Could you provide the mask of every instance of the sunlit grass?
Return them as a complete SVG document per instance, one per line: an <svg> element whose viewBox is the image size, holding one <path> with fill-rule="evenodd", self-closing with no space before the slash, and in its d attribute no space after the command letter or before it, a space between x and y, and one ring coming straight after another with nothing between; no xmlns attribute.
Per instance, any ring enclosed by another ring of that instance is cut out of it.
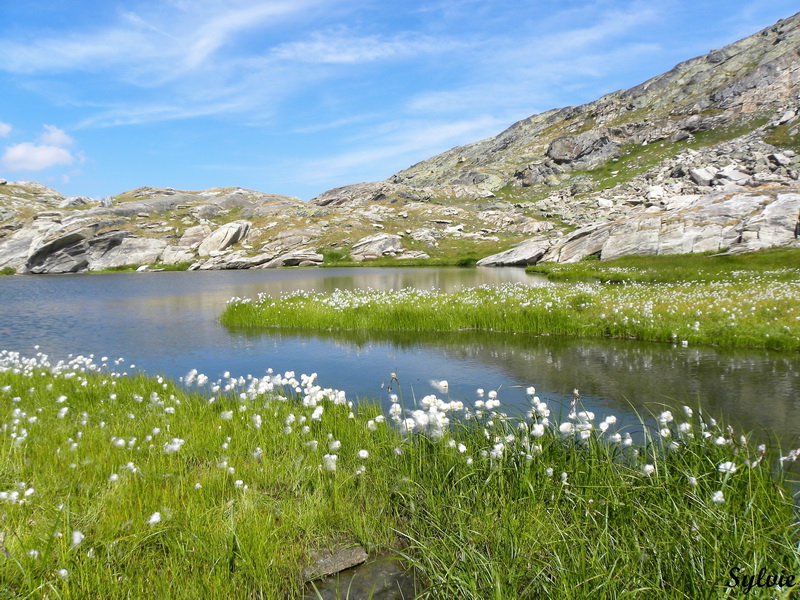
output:
<svg viewBox="0 0 800 600"><path fill-rule="evenodd" d="M724 255L704 253L651 256L628 256L608 261L588 260L568 264L552 263L541 263L527 267L526 272L546 275L551 281L563 281L596 280L615 283L625 282L658 283L733 281L745 275L768 277L777 281L797 281L800 277L800 249L778 248L743 254Z"/></svg>
<svg viewBox="0 0 800 600"><path fill-rule="evenodd" d="M372 552L395 548L416 571L422 598L722 597L732 569L798 572L796 513L784 470L799 454L760 446L688 408L660 414L632 429L620 428L614 417L583 411L578 397L562 414L528 388L529 409L515 416L504 413L499 392L478 390L472 399L450 399L446 381L436 382L439 392L414 401L390 395L391 408L385 416L375 403L352 404L344 392L321 388L313 375L275 374L213 380L192 371L181 387L163 378L119 375L125 362L77 358L68 364L50 365L44 356L33 359L0 353L0 511L0 598L296 598L302 593L301 571L312 550L342 542L360 543Z"/></svg>
<svg viewBox="0 0 800 600"><path fill-rule="evenodd" d="M255 299L232 299L222 316L223 325L239 327L282 327L386 331L437 331L478 330L566 336L625 338L683 344L707 344L731 347L762 347L787 350L800 350L800 278L774 277L771 273L729 272L725 280L697 280L658 284L640 283L606 284L595 282L535 285L507 284L498 287L484 286L450 293L418 289L336 291L332 293L295 292L276 298L262 295Z"/></svg>

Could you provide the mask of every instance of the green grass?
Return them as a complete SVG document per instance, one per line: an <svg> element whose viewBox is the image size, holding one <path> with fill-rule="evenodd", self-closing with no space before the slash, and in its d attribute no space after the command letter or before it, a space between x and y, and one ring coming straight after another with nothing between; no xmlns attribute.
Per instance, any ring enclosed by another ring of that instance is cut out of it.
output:
<svg viewBox="0 0 800 600"><path fill-rule="evenodd" d="M16 269L7 266L0 269L0 276L4 276L17 274L16 273Z"/></svg>
<svg viewBox="0 0 800 600"><path fill-rule="evenodd" d="M790 125L780 125L772 129L764 136L764 140L768 143L773 145L781 149L790 149L800 153L800 140L797 135L792 135L789 133L798 127L798 123L795 122Z"/></svg>
<svg viewBox="0 0 800 600"><path fill-rule="evenodd" d="M393 267L397 268L402 267L448 267L452 266L467 267L474 267L477 262L481 257L472 255L470 256L439 258L435 257L427 259L406 258L382 257L367 261L358 262L347 259L336 262L323 262L322 267Z"/></svg>
<svg viewBox="0 0 800 600"><path fill-rule="evenodd" d="M468 410L455 399L426 397L415 412L402 415L402 394L383 422L377 405L365 402L355 406L322 398L314 380L289 374L244 380L227 379L187 391L162 378L112 375L112 366L78 358L65 367L4 354L0 358L0 453L0 503L1 513L0 598L299 598L302 588L301 570L312 550L344 542L361 543L372 552L395 548L418 575L420 598L726 598L730 569L798 572L796 513L778 448L757 448L699 413L640 424L629 431L580 410L560 420L530 389L531 411L508 418L492 393ZM325 468L325 454L338 456L335 472Z"/></svg>
<svg viewBox="0 0 800 600"><path fill-rule="evenodd" d="M425 331L429 332L471 330L582 337L610 337L687 344L702 344L726 347L759 347L795 351L800 349L800 279L797 269L776 272L754 270L727 271L724 277L713 276L674 281L672 269L662 276L668 283L639 283L634 280L621 284L594 282L540 285L508 284L494 288L486 286L448 293L410 289L383 291L338 291L331 293L294 292L277 298L235 299L229 303L221 318L223 325L239 328L289 327L311 330ZM602 274L603 263L592 261L574 267L581 276ZM690 264L699 259L686 258L685 266ZM638 271L622 271L627 276Z"/></svg>
<svg viewBox="0 0 800 600"><path fill-rule="evenodd" d="M191 261L172 264L158 263L150 265L146 265L150 271L187 271L189 267L194 263L192 261ZM130 265L123 265L90 272L93 273L107 273L130 272L135 272L143 265L139 264L132 264Z"/></svg>
<svg viewBox="0 0 800 600"><path fill-rule="evenodd" d="M744 254L724 255L704 253L652 256L629 256L607 261L600 261L595 257L576 263L565 264L553 263L539 263L526 268L526 272L546 275L552 281L598 280L612 282L624 282L673 283L694 281L705 282L730 280L733 273L746 273L752 275L768 275L778 281L791 281L800 278L800 249L778 248Z"/></svg>
<svg viewBox="0 0 800 600"><path fill-rule="evenodd" d="M167 264L159 263L152 268L164 271L187 271L189 267L193 264L193 261L187 261L178 263L171 264Z"/></svg>

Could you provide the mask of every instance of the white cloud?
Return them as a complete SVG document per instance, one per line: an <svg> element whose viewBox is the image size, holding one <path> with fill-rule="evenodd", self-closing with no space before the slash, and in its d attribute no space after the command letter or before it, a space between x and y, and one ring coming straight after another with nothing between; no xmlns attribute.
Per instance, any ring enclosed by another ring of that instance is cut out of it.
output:
<svg viewBox="0 0 800 600"><path fill-rule="evenodd" d="M74 140L60 128L50 125L44 125L45 132L40 137L40 142L45 146L52 146L64 148L74 144Z"/></svg>
<svg viewBox="0 0 800 600"><path fill-rule="evenodd" d="M0 122L0 138L8 136L12 130L12 126L6 123L2 122Z"/></svg>
<svg viewBox="0 0 800 600"><path fill-rule="evenodd" d="M6 149L2 159L3 166L10 171L38 171L54 166L72 164L74 158L68 150L53 145L39 145L27 142L11 146Z"/></svg>

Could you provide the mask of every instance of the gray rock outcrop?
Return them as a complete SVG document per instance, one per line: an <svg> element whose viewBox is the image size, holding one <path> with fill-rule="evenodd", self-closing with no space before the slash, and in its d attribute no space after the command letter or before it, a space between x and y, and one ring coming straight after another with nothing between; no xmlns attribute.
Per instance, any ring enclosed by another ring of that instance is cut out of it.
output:
<svg viewBox="0 0 800 600"><path fill-rule="evenodd" d="M248 221L234 221L221 226L201 241L197 249L198 256L208 256L215 252L219 252L246 238L250 230L252 224Z"/></svg>
<svg viewBox="0 0 800 600"><path fill-rule="evenodd" d="M800 193L743 193L730 195L718 193L711 197L700 197L680 208L652 213L641 212L603 225L582 228L553 245L537 260L571 263L595 254L605 261L631 254L646 255L717 251L745 252L776 246L798 245L796 229L800 212ZM485 264L509 264L500 262L505 252L484 259Z"/></svg>
<svg viewBox="0 0 800 600"><path fill-rule="evenodd" d="M535 264L547 253L551 246L551 242L546 239L534 239L525 241L506 251L483 258L477 262L477 266L525 266Z"/></svg>
<svg viewBox="0 0 800 600"><path fill-rule="evenodd" d="M99 257L92 260L90 266L91 270L99 270L132 265L148 265L157 262L166 248L167 244L163 239L143 238L129 236L124 238L120 243Z"/></svg>
<svg viewBox="0 0 800 600"><path fill-rule="evenodd" d="M361 239L353 245L350 251L351 258L355 261L360 262L386 256L394 256L401 252L403 248L401 239L398 235L383 233L375 234Z"/></svg>

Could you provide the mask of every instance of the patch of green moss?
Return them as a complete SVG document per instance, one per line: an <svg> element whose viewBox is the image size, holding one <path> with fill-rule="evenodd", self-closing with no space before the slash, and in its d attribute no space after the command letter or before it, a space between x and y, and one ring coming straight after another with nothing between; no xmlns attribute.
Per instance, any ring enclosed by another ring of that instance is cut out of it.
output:
<svg viewBox="0 0 800 600"><path fill-rule="evenodd" d="M796 131L800 126L797 122L790 125L784 124L771 129L764 137L764 141L780 149L790 149L796 152L800 152L800 136L792 134L789 132Z"/></svg>

